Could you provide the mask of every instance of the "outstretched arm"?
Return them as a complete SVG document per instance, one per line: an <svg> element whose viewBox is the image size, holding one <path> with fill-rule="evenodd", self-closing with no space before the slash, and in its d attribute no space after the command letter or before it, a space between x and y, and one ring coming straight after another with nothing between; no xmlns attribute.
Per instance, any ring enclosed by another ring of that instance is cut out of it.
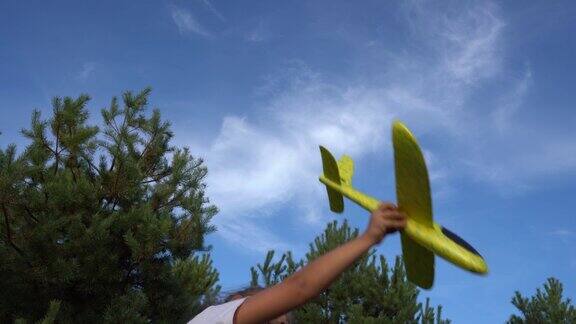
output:
<svg viewBox="0 0 576 324"><path fill-rule="evenodd" d="M371 215L369 226L363 234L318 258L278 284L268 288L246 299L237 311L236 318L236 324L260 323L270 320L299 306L318 295L323 291L345 270L356 260L368 251L370 247L381 242L386 234L404 228L406 224L405 216L397 210L392 203L383 203Z"/></svg>

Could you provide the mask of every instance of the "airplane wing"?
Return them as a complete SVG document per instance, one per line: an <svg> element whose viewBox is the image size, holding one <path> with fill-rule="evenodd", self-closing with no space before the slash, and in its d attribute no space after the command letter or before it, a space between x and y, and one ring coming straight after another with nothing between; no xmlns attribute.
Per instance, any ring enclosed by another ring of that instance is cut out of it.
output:
<svg viewBox="0 0 576 324"><path fill-rule="evenodd" d="M425 289L430 289L433 284L435 272L434 267L434 254L414 241L407 235L401 233L402 250L404 263L408 280L418 286Z"/></svg>
<svg viewBox="0 0 576 324"><path fill-rule="evenodd" d="M424 159L416 140L407 128L401 122L395 122L393 126L393 138L397 199L399 207L412 219L427 227L433 227L432 212L432 207L428 174Z"/></svg>
<svg viewBox="0 0 576 324"><path fill-rule="evenodd" d="M397 200L399 208L412 220L425 227L433 228L432 209L428 173L423 156L414 136L402 123L397 121L393 125L393 138ZM427 289L431 287L434 280L434 254L413 240L402 232L401 236L404 261L408 279L420 287Z"/></svg>

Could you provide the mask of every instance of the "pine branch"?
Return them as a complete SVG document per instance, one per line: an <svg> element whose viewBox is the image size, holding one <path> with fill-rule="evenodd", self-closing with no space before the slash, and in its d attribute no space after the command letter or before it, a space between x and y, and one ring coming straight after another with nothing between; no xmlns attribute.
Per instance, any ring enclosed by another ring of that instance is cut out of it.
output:
<svg viewBox="0 0 576 324"><path fill-rule="evenodd" d="M58 153L58 148L60 140L60 124L61 123L57 122L56 133L55 135L56 139L56 147L54 153L55 157L55 161L54 174L55 176L57 174L60 157L59 151ZM57 118L60 116L56 116L53 118Z"/></svg>
<svg viewBox="0 0 576 324"><path fill-rule="evenodd" d="M46 142L44 138L39 138L40 142L42 143L45 148L46 148L56 156L58 153L51 147Z"/></svg>
<svg viewBox="0 0 576 324"><path fill-rule="evenodd" d="M95 166L88 156L87 156L83 154L82 157L89 165L89 166L97 172L99 176L103 176L102 175L98 167Z"/></svg>
<svg viewBox="0 0 576 324"><path fill-rule="evenodd" d="M4 241L7 243L14 249L27 264L32 268L32 264L26 259L23 251L12 241L10 225L9 226L8 212L6 207L4 203L2 204L2 208L5 218L5 223L7 235L7 241Z"/></svg>
<svg viewBox="0 0 576 324"><path fill-rule="evenodd" d="M2 207L5 219L5 225L8 242L12 243L11 232L10 226L9 224L8 213L4 203L3 205L2 203Z"/></svg>
<svg viewBox="0 0 576 324"><path fill-rule="evenodd" d="M146 180L139 182L142 184L146 184L154 182L159 182L163 179L167 177L171 174L171 171L168 169L163 172L159 174L150 176L151 178L150 180Z"/></svg>
<svg viewBox="0 0 576 324"><path fill-rule="evenodd" d="M154 131L149 141L148 142L145 146L138 159L140 163L140 161L144 155L147 151L151 143L153 143L156 138L158 130L158 128L156 127L154 127Z"/></svg>
<svg viewBox="0 0 576 324"><path fill-rule="evenodd" d="M22 204L22 206L25 210L29 217L31 218L38 223L39 222L37 218L34 216L30 210L26 205Z"/></svg>
<svg viewBox="0 0 576 324"><path fill-rule="evenodd" d="M109 171L107 172L112 172L113 169L115 165L116 160L116 156L114 155L113 154L113 158Z"/></svg>

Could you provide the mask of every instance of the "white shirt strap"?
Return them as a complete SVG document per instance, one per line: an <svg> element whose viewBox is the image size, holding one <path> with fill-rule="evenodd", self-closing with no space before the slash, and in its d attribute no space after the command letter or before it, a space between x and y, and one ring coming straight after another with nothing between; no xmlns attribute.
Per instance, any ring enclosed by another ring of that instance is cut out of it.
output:
<svg viewBox="0 0 576 324"><path fill-rule="evenodd" d="M222 304L208 307L202 312L192 319L188 324L233 324L234 315L239 306L243 303L246 298L243 298L235 300Z"/></svg>

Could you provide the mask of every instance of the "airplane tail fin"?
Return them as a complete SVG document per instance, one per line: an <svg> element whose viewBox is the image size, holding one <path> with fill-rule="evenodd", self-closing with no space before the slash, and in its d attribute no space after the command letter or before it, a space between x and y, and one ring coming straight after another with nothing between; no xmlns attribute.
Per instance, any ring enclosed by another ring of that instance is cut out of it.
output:
<svg viewBox="0 0 576 324"><path fill-rule="evenodd" d="M354 171L354 165L353 161L350 156L346 155L343 155L337 163L341 181L346 185L351 186L352 184L352 178Z"/></svg>
<svg viewBox="0 0 576 324"><path fill-rule="evenodd" d="M343 155L339 161L337 162L331 153L327 149L320 145L321 157L322 155L323 173L324 177L338 185L351 185L352 178L354 170L353 160L348 155ZM343 197L341 193L327 186L326 187L331 211L338 213L342 213L344 209Z"/></svg>

